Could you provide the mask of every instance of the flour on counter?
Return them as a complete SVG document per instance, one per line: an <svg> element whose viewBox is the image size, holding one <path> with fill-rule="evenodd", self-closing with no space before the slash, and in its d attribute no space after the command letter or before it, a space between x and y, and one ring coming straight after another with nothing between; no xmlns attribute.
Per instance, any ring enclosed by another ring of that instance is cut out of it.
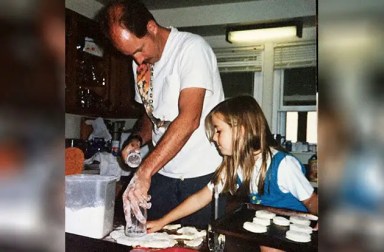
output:
<svg viewBox="0 0 384 252"><path fill-rule="evenodd" d="M98 239L102 238L108 234L113 228L114 207L110 207L106 209L104 205L96 207L86 207L78 209L74 209L66 207L65 210L65 230L66 232L80 235Z"/></svg>
<svg viewBox="0 0 384 252"><path fill-rule="evenodd" d="M135 247L137 246L149 248L166 248L175 246L178 242L169 235L166 233L153 233L138 237L126 237L123 230L116 229L110 233L110 237L112 237L117 243L129 246Z"/></svg>

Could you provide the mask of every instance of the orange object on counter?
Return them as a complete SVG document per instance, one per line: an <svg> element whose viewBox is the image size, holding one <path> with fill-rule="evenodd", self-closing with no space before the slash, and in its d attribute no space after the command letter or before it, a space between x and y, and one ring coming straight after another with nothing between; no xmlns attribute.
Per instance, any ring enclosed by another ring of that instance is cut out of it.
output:
<svg viewBox="0 0 384 252"><path fill-rule="evenodd" d="M70 147L65 149L65 175L80 174L82 173L84 164L84 160L85 160L83 151L81 149L74 147Z"/></svg>
<svg viewBox="0 0 384 252"><path fill-rule="evenodd" d="M317 182L318 176L317 158L317 155L315 154L311 156L311 157L308 161L309 170L309 174L308 176L310 181Z"/></svg>

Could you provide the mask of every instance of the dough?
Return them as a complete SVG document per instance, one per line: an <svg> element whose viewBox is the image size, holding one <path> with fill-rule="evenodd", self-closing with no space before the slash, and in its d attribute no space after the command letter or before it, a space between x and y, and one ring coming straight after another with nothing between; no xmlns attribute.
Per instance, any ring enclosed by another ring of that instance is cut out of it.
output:
<svg viewBox="0 0 384 252"><path fill-rule="evenodd" d="M178 242L169 235L166 233L153 233L138 237L129 237L125 236L124 231L125 230L115 230L110 233L110 235L117 243L125 245L134 247L138 246L150 248L164 248L171 247L175 246Z"/></svg>
<svg viewBox="0 0 384 252"><path fill-rule="evenodd" d="M306 225L309 226L310 224L310 220L304 217L300 216L290 216L290 222L296 224Z"/></svg>
<svg viewBox="0 0 384 252"><path fill-rule="evenodd" d="M175 246L178 242L172 239L159 239L155 240L150 239L143 241L140 245L141 247L152 248L166 248Z"/></svg>
<svg viewBox="0 0 384 252"><path fill-rule="evenodd" d="M184 239L191 240L196 239L202 237L206 237L206 230L203 230L199 231L194 227L184 227L179 229L175 232L178 234L171 234L170 236L174 239Z"/></svg>
<svg viewBox="0 0 384 252"><path fill-rule="evenodd" d="M277 225L284 226L289 226L290 224L290 222L287 218L279 216L275 216L273 219L273 223Z"/></svg>
<svg viewBox="0 0 384 252"><path fill-rule="evenodd" d="M251 232L256 233L263 233L267 231L267 227L256 223L250 222L246 222L243 224L243 228Z"/></svg>
<svg viewBox="0 0 384 252"><path fill-rule="evenodd" d="M271 219L276 216L276 214L271 212L267 210L257 210L255 214L256 217L265 218Z"/></svg>
<svg viewBox="0 0 384 252"><path fill-rule="evenodd" d="M311 236L309 234L292 230L288 230L286 233L286 238L297 242L310 242L311 240Z"/></svg>
<svg viewBox="0 0 384 252"><path fill-rule="evenodd" d="M311 234L313 230L312 229L310 226L298 224L292 224L294 223L290 224L290 230L292 230L302 232L309 234Z"/></svg>
<svg viewBox="0 0 384 252"><path fill-rule="evenodd" d="M116 240L121 237L124 236L125 236L124 231L125 230L116 230L112 231L109 235L112 239Z"/></svg>
<svg viewBox="0 0 384 252"><path fill-rule="evenodd" d="M253 218L253 222L264 226L269 226L271 222L269 218L265 218L255 217Z"/></svg>
<svg viewBox="0 0 384 252"><path fill-rule="evenodd" d="M125 230L125 226L123 225L121 225L115 228L113 229L116 230Z"/></svg>
<svg viewBox="0 0 384 252"><path fill-rule="evenodd" d="M165 226L164 225L163 230L176 230L181 227L181 224L170 224Z"/></svg>
<svg viewBox="0 0 384 252"><path fill-rule="evenodd" d="M193 234L198 232L198 231L195 227L191 227L185 226L187 227L183 227L177 230L176 232L179 234Z"/></svg>
<svg viewBox="0 0 384 252"><path fill-rule="evenodd" d="M301 213L300 216L304 217L312 221L316 221L318 220L318 216L308 213Z"/></svg>
<svg viewBox="0 0 384 252"><path fill-rule="evenodd" d="M203 242L203 238L199 237L201 238L197 238L192 240L185 240L184 243L186 246L193 247L197 247Z"/></svg>

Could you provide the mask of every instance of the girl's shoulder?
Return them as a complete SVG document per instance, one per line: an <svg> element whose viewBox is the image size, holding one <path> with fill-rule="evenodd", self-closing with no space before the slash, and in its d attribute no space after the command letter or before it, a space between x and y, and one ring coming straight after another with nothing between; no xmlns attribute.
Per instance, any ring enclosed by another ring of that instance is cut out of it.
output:
<svg viewBox="0 0 384 252"><path fill-rule="evenodd" d="M274 148L270 148L271 154L272 154L272 158L279 158L277 157L283 158L287 156L288 155L290 155L290 153L280 150Z"/></svg>
<svg viewBox="0 0 384 252"><path fill-rule="evenodd" d="M301 163L298 158L291 154L291 153L284 151L273 149L271 149L272 154L272 158L275 162L277 161L281 162L280 161L284 160L284 162L295 163L296 165L298 164L300 165Z"/></svg>

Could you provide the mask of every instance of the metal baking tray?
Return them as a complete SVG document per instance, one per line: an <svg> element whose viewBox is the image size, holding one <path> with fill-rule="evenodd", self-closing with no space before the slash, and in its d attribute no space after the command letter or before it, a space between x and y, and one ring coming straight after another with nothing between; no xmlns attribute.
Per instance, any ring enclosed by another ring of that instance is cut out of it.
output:
<svg viewBox="0 0 384 252"><path fill-rule="evenodd" d="M301 243L290 240L285 237L286 231L288 231L290 227L279 226L272 223L267 229L267 233L253 233L248 231L243 228L243 223L247 221L251 221L255 215L256 210L262 210L260 209L268 210L275 213L279 216L288 217L294 215L304 215L304 213L283 209L281 209L246 203L237 209L230 213L226 214L213 222L212 225L213 230L226 236L226 240L232 238L243 240L248 243L250 242L256 246L261 245L268 246L287 251L318 251L318 232L314 231L311 235L311 242ZM313 227L316 225L316 221L311 220L311 226Z"/></svg>

